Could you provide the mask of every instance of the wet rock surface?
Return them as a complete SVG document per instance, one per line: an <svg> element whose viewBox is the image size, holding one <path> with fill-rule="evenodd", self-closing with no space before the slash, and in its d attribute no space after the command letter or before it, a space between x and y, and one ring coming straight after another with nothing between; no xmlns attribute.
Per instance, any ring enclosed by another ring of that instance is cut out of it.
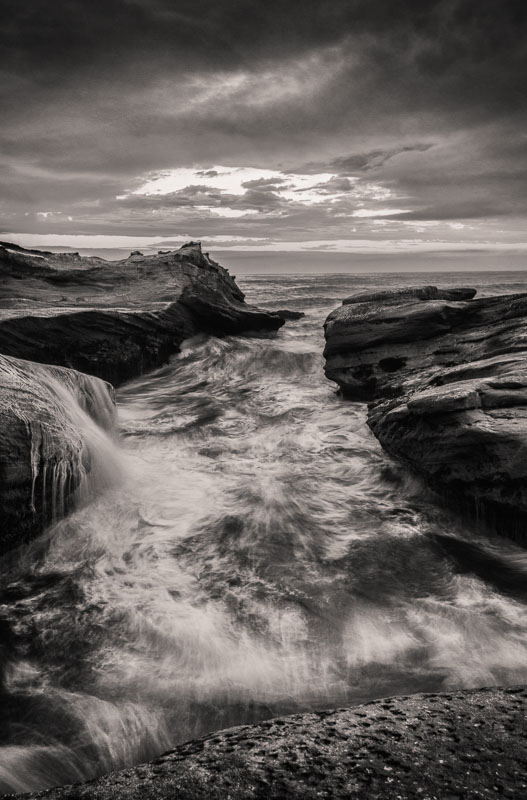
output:
<svg viewBox="0 0 527 800"><path fill-rule="evenodd" d="M0 514L2 522L0 532L0 554L39 534L52 521L63 516L82 480L91 471L92 463L89 442L91 420L105 429L111 427L113 419L113 388L97 379L72 370L41 365L0 355Z"/></svg>
<svg viewBox="0 0 527 800"><path fill-rule="evenodd" d="M202 252L199 243L191 242L177 250L146 256L136 251L121 262L82 257L75 253L55 254L21 248L7 243L0 244L0 352L11 356L76 368L109 381L116 385L165 362L179 347L183 340L198 333L224 335L255 331L274 331L285 323L281 316L246 305L243 294L227 271Z"/></svg>
<svg viewBox="0 0 527 800"><path fill-rule="evenodd" d="M280 309L273 312L284 320L298 320L304 317L306 313L299 311L295 311L284 309Z"/></svg>
<svg viewBox="0 0 527 800"><path fill-rule="evenodd" d="M83 404L98 385L90 376L94 376L117 385L167 361L186 338L202 332L221 336L252 331L273 331L285 324L282 317L244 304L244 296L228 272L202 253L199 243L190 243L176 250L147 257L136 251L122 261L108 262L98 258L84 258L75 252L58 254L22 248L5 242L0 244L0 396L0 510L3 515L0 545L5 550L41 533L47 524L65 515L83 475L89 470L89 454L78 419L73 419L67 405L75 391ZM42 364L73 368L84 373L53 369Z"/></svg>
<svg viewBox="0 0 527 800"><path fill-rule="evenodd" d="M149 763L108 775L86 784L62 787L44 792L22 795L28 798L110 800L151 800L205 798L369 798L439 800L474 800L478 798L519 798L527 795L527 688L511 687L389 698L353 708L297 715L218 732L180 746Z"/></svg>
<svg viewBox="0 0 527 800"><path fill-rule="evenodd" d="M331 313L326 322L326 374L351 399L369 402L369 425L385 449L425 478L432 488L442 493L449 501L473 514L483 512L493 526L504 532L522 535L527 521L527 294L477 299L451 299L473 296L475 290L422 288L359 295Z"/></svg>

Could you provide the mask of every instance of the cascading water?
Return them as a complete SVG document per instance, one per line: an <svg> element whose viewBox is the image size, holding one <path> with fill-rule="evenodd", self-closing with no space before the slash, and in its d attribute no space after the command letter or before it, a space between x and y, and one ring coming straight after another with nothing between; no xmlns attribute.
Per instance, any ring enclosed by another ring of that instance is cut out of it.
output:
<svg viewBox="0 0 527 800"><path fill-rule="evenodd" d="M491 537L440 509L421 484L388 459L366 427L364 406L340 400L323 376L322 320L346 293L401 282L401 278L342 276L247 278L244 288L251 303L306 311L308 316L273 335L193 339L168 365L121 388L118 395L124 478L55 526L49 534L3 566L0 611L7 663L2 701L5 719L0 752L0 785L4 791L21 791L87 779L103 772L148 759L172 745L211 730L287 712L351 704L384 695L527 680L526 553L512 542ZM115 442L98 451L103 465L115 455ZM488 292L515 291L513 275L503 289L487 286Z"/></svg>
<svg viewBox="0 0 527 800"><path fill-rule="evenodd" d="M45 517L55 522L63 518L71 504L81 507L100 494L102 490L117 484L122 472L122 460L115 436L115 411L112 388L97 379L71 371L0 357L0 369L3 386L12 394L12 413L25 425L30 437L30 463L32 475L31 505L34 512L40 503ZM40 610L38 604L26 606L30 616L19 629L17 617L27 595L33 596L31 586L39 586L41 590L53 583L45 566L40 572L48 544L47 535L6 558L1 571L0 596L10 604L15 616L10 620L0 611L0 692L2 704L2 743L8 743L0 749L0 788L15 791L61 779L63 762L69 763L67 774L75 781L84 777L82 765L77 768L69 748L60 742L32 730L30 738L34 745L28 747L17 739L25 739L26 724L24 718L26 703L30 705L29 717L40 714L45 705L52 708L56 698L56 689L45 680L39 684L39 669L28 659L25 644L18 650L19 632L26 625L38 624ZM84 697L71 694L73 717L86 703ZM65 649L55 652L52 657L76 657ZM104 748L98 745L96 759L104 764ZM89 717L88 709L81 715L85 726ZM95 724L93 740L102 739ZM41 696L45 690L49 695L43 704ZM106 762L110 767L114 759L109 755ZM59 706L68 695L60 694ZM56 623L60 628L60 606ZM28 784L28 769L32 776Z"/></svg>
<svg viewBox="0 0 527 800"><path fill-rule="evenodd" d="M100 380L86 375L75 374L75 380L65 380L66 372L56 377L44 373L41 379L45 385L49 396L55 403L55 421L63 418L63 424L70 427L80 435L82 442L78 451L66 452L62 458L53 459L54 445L45 441L45 428L41 429L36 437L32 437L32 461L34 465L34 486L37 480L39 468L43 471L41 483L44 503L48 494L48 481L51 481L51 515L54 522L63 518L67 507L67 499L72 483L76 488L75 506L81 505L115 482L122 469L122 460L116 443L115 410L112 387ZM51 465L51 475L47 474Z"/></svg>
<svg viewBox="0 0 527 800"><path fill-rule="evenodd" d="M10 442L0 452L0 459L7 464L5 477L9 482L13 450L20 452L19 483L24 479L23 467L26 459L31 481L30 510L34 515L40 514L45 521L55 522L63 517L74 494L78 504L97 492L98 487L107 486L116 473L118 454L107 432L115 431L115 410L112 387L100 380L74 371L25 361L0 355L0 379L3 422L6 438ZM29 441L29 453L24 453L26 441ZM16 491L16 479L12 481Z"/></svg>

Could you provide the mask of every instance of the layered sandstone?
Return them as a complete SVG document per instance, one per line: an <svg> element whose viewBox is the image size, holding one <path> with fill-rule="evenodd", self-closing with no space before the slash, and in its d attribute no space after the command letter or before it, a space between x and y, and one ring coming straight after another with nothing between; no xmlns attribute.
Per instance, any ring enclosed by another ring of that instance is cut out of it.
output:
<svg viewBox="0 0 527 800"><path fill-rule="evenodd" d="M476 514L483 514L502 531L522 535L527 519L527 294L472 299L475 290L425 287L351 297L346 304L332 312L325 323L326 376L337 383L345 396L369 403L368 423L385 449L426 479L429 485L454 503Z"/></svg>

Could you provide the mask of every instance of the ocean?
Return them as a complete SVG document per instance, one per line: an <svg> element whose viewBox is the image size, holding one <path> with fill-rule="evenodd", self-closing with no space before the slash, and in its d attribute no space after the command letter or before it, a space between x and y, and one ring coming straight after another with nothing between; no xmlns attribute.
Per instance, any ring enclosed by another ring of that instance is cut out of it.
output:
<svg viewBox="0 0 527 800"><path fill-rule="evenodd" d="M26 791L89 779L104 772L147 760L177 744L214 730L282 714L349 705L389 695L527 682L527 551L510 540L495 536L443 509L430 490L384 453L366 425L366 406L341 399L323 373L323 320L347 295L364 290L424 284L475 286L480 296L527 291L527 277L518 271L462 274L238 275L247 302L269 309L285 308L306 312L301 321L289 322L276 334L192 339L164 366L121 387L117 392L119 437L106 437L100 453L111 453L111 484L37 541L0 563L0 633L3 644L2 727L0 734L0 791Z"/></svg>

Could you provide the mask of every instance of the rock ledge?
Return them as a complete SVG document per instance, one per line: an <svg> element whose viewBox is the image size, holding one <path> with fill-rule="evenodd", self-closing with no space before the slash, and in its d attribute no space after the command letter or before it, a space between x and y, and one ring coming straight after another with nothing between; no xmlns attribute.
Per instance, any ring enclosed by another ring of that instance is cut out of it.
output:
<svg viewBox="0 0 527 800"><path fill-rule="evenodd" d="M183 340L198 333L208 333L220 336L251 331L275 331L286 321L276 314L258 309L245 303L243 294L229 273L202 251L199 242L189 242L179 249L146 256L135 250L128 258L117 261L81 257L76 253L53 254L42 251L28 250L6 243L0 246L0 353L29 360L75 368L108 381L115 385L164 363L172 353L177 352Z"/></svg>
<svg viewBox="0 0 527 800"><path fill-rule="evenodd" d="M527 522L527 294L470 299L476 290L424 287L358 296L330 314L325 325L326 376L337 383L347 398L369 402L368 424L386 450L426 479L429 485L456 506L487 520L502 532L523 537Z"/></svg>
<svg viewBox="0 0 527 800"><path fill-rule="evenodd" d="M485 798L508 798L516 800L527 794L526 718L527 688L485 689L384 699L354 708L297 715L222 731L180 746L149 763L101 777L86 784L63 787L23 797L53 800L206 800L261 800L274 799L309 800L317 798L376 798L380 800L473 800Z"/></svg>

